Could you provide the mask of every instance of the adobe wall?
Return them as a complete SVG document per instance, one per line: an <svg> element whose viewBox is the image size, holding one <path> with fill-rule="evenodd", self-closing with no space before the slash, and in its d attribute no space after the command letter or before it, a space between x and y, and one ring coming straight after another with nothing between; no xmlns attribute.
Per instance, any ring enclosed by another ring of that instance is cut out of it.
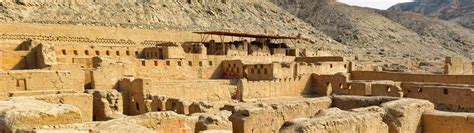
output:
<svg viewBox="0 0 474 133"><path fill-rule="evenodd" d="M26 92L33 92L31 93L42 91L56 91L54 92L63 91L70 91L83 92L83 88L82 83L77 84L79 83L73 78L77 75L73 75L71 72L65 71L60 71L38 70L21 70L17 71L0 72L0 85L1 83L0 89L2 93L12 95L10 96L15 96L15 93Z"/></svg>
<svg viewBox="0 0 474 133"><path fill-rule="evenodd" d="M452 75L472 75L473 73L473 66L472 62L465 61L462 57L446 57L445 62L445 74Z"/></svg>
<svg viewBox="0 0 474 133"><path fill-rule="evenodd" d="M222 72L221 60L211 58L207 60L197 60L199 59L192 60L176 60L172 59L164 60L135 60L134 64L136 69L141 71L135 71L137 76L142 77L150 78L156 80L181 80L190 79L188 80L197 79L215 79L223 77Z"/></svg>
<svg viewBox="0 0 474 133"><path fill-rule="evenodd" d="M118 82L123 78L127 76L136 76L135 68L133 63L127 58L111 58L102 57L98 58L94 58L94 63L96 67L92 72L92 76L91 76L93 80L91 88L94 89L117 89L118 87Z"/></svg>
<svg viewBox="0 0 474 133"><path fill-rule="evenodd" d="M229 80L187 80L185 83L179 80L159 81L137 78L139 79L125 79L119 82L119 91L123 93L128 93L124 98L124 113L133 115L140 114L156 109L149 106L154 100L153 96L165 96L182 99L196 101L218 102L231 101L231 96L229 90L232 86Z"/></svg>
<svg viewBox="0 0 474 133"><path fill-rule="evenodd" d="M300 75L305 75L303 74L297 74L296 71L296 64L294 63L287 64L277 63L272 63L273 67L271 73L272 71L274 79L278 79L289 78Z"/></svg>
<svg viewBox="0 0 474 133"><path fill-rule="evenodd" d="M142 49L139 48L141 47L119 47L121 46L114 47L98 46L85 48L81 47L63 46L55 46L55 53L57 57L57 61L63 63L80 63L82 62L78 62L74 59L87 58L92 58L97 56L106 57L131 57L135 58L142 57Z"/></svg>
<svg viewBox="0 0 474 133"><path fill-rule="evenodd" d="M468 99L473 99L474 90L474 86L472 85L432 83L422 82L404 82L382 81L367 81L347 80L347 77L343 75L319 75L313 74L312 83L313 81L314 88L317 94L329 96L333 94L342 95L373 96L382 96L401 97L423 99L431 101L436 105L436 109L460 112L474 112L474 104Z"/></svg>
<svg viewBox="0 0 474 133"><path fill-rule="evenodd" d="M346 73L350 72L350 66L351 64L347 62L327 62L313 63L309 63L301 62L297 64L296 70L298 75L305 74L311 74L330 75L338 73Z"/></svg>
<svg viewBox="0 0 474 133"><path fill-rule="evenodd" d="M401 86L406 97L424 99L428 100L436 104L436 109L449 111L462 112L474 112L474 103L470 100L474 98L474 86L458 85L433 84L416 83L402 83Z"/></svg>
<svg viewBox="0 0 474 133"><path fill-rule="evenodd" d="M172 97L187 99L187 100L204 101L214 102L221 101L231 101L231 98L229 90L230 84L230 80L188 80L184 82L179 80L169 81L154 81L156 80L150 82L149 88L144 88L144 92L148 94L157 95L162 95Z"/></svg>
<svg viewBox="0 0 474 133"><path fill-rule="evenodd" d="M107 90L103 90L94 89L90 90L86 90L88 94L92 95L93 97L93 120L96 121L102 121L123 117L124 115L124 106L123 97L122 93L121 93L116 90L109 89Z"/></svg>
<svg viewBox="0 0 474 133"><path fill-rule="evenodd" d="M243 133L260 132L264 133L273 132L279 132L279 129L283 126L284 122L297 118L301 118L313 116L315 112L325 109L329 108L331 104L331 99L324 97L319 98L303 99L281 99L273 101L265 102L261 104L253 103L249 103L246 105L241 105L236 108L235 112L229 118L232 123L233 133Z"/></svg>
<svg viewBox="0 0 474 133"><path fill-rule="evenodd" d="M446 75L424 74L419 74L399 73L385 72L365 71L352 71L351 74L351 80L388 80L406 82L431 82L436 83L457 84L467 84L474 85L474 75Z"/></svg>
<svg viewBox="0 0 474 133"><path fill-rule="evenodd" d="M246 72L247 76L247 79L251 81L267 80L271 80L275 79L274 74L274 65L277 63L273 63L269 64L255 64L245 65L244 68Z"/></svg>
<svg viewBox="0 0 474 133"><path fill-rule="evenodd" d="M430 112L425 112L423 115L422 120L423 128L423 132L427 133L438 132L446 132L465 133L471 133L474 129L474 114L472 113L458 113L448 112L436 111L432 111Z"/></svg>
<svg viewBox="0 0 474 133"><path fill-rule="evenodd" d="M239 79L244 78L245 73L244 68L244 64L239 60L226 60L228 61L223 61L222 64L223 70L223 74L224 78L233 79Z"/></svg>
<svg viewBox="0 0 474 133"><path fill-rule="evenodd" d="M250 101L254 100L274 98L283 97L298 97L308 95L314 95L313 88L311 81L311 75L302 75L292 78L277 79L268 81L249 81L245 79L240 79L238 88L239 98L244 101Z"/></svg>

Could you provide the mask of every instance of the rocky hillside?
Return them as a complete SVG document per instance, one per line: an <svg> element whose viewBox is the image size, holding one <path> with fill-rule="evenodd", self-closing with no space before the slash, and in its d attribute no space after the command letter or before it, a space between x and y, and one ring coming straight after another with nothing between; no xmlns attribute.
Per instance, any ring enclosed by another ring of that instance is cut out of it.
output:
<svg viewBox="0 0 474 133"><path fill-rule="evenodd" d="M16 22L60 24L94 25L132 28L136 28L187 31L199 31L220 30L240 32L288 35L294 36L301 34L305 37L312 39L319 46L338 46L343 46L303 21L297 18L268 1L262 1L250 2L247 0L235 0L223 2L219 0L209 0L204 2L196 0L169 0L165 1L161 0L121 0L71 0L65 3L57 3L56 0L4 0L0 7L0 22Z"/></svg>
<svg viewBox="0 0 474 133"><path fill-rule="evenodd" d="M429 61L442 62L441 60L445 56L459 55L471 59L473 58L474 36L473 32L459 25L440 20L434 19L411 13L403 13L350 6L344 4L338 3L334 0L273 0L271 1L280 6L301 19L313 25L316 29L320 30L335 40L351 48L354 55L366 56L370 60L380 60L384 62L392 62L389 60L397 60L401 58L418 62L422 60ZM403 64L386 64L388 70L392 66L408 69L411 68L419 68L416 63L407 63Z"/></svg>
<svg viewBox="0 0 474 133"><path fill-rule="evenodd" d="M403 3L393 6L387 10L394 11L403 11L419 13L423 14L430 17L456 22L462 25L471 29L474 29L474 0L415 0L415 2Z"/></svg>

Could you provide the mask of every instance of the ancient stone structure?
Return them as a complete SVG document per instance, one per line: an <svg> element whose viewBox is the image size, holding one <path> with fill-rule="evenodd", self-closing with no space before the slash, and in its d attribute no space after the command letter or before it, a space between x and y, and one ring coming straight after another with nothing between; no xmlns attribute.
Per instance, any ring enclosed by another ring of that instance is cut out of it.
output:
<svg viewBox="0 0 474 133"><path fill-rule="evenodd" d="M420 74L354 70L352 62L346 60L342 57L323 55L318 51L293 47L299 43L305 43L305 38L226 32L169 33L158 31L112 29L96 30L76 32L72 31L55 31L63 28L50 26L31 27L34 31L17 27L0 29L0 128L0 132L112 132L119 130L126 132L233 132L237 133L268 132L325 132L329 133L346 132L408 133L423 132L450 132L469 133L474 131L474 101L474 78L472 64L454 56L446 58L446 74ZM34 4L34 1L15 1L27 4ZM207 36L217 36L221 39L215 40Z"/></svg>

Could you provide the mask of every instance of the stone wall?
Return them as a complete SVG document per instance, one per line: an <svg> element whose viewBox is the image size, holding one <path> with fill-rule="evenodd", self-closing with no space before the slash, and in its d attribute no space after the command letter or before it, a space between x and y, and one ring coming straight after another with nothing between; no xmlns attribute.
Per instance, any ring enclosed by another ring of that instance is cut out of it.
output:
<svg viewBox="0 0 474 133"><path fill-rule="evenodd" d="M247 81L245 78L239 81L238 91L240 99L244 101L249 101L261 99L265 99L281 97L298 97L308 95L314 95L313 88L311 81L311 75L303 75L292 78L277 79L268 81Z"/></svg>

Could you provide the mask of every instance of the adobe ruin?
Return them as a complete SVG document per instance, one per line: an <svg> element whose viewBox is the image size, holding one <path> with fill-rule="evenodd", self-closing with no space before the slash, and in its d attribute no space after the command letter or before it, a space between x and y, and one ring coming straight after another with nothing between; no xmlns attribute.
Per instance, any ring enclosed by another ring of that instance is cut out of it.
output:
<svg viewBox="0 0 474 133"><path fill-rule="evenodd" d="M328 56L325 52L297 47L301 43L310 43L302 37L293 37L227 32L172 32L95 27L50 25L31 25L23 27L19 24L0 24L0 111L0 132L111 132L119 130L126 132L231 132L239 133L265 132L378 132L396 133L415 132L446 132L469 133L474 131L474 102L470 101L474 96L474 74L473 63L469 63L458 57L446 57L445 74L423 74L374 71L361 71L353 69L353 63L339 56Z"/></svg>

